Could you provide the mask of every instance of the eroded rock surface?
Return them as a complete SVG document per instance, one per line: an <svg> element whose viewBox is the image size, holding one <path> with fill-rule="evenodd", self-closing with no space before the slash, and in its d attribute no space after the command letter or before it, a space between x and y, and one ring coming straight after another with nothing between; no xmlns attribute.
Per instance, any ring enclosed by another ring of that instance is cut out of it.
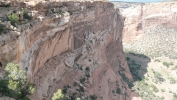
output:
<svg viewBox="0 0 177 100"><path fill-rule="evenodd" d="M118 9L114 9L113 3L103 2L49 2L41 2L37 4L14 2L11 4L17 6L17 10L23 7L32 14L33 20L23 25L19 25L17 29L11 28L12 32L0 35L1 40L0 41L0 55L3 66L8 62L14 62L19 63L21 68L27 71L28 79L36 85L36 90L30 98L33 100L50 100L53 95L59 88L65 90L66 94L71 97L74 96L79 97L85 100L89 99L95 95L99 100L130 100L137 95L130 90L128 86L132 81L132 77L130 73L126 62L123 55L122 40L123 18L119 13ZM3 8L4 10L13 8ZM6 16L2 14L1 17Z"/></svg>

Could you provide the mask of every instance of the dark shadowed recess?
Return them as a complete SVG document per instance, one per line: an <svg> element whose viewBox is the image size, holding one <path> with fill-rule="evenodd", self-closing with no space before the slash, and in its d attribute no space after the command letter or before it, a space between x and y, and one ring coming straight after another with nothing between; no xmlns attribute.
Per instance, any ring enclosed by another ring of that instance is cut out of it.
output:
<svg viewBox="0 0 177 100"><path fill-rule="evenodd" d="M140 81L144 79L145 78L144 76L147 72L148 63L150 62L150 58L143 54L137 54L133 53L129 52L131 53L124 53L125 58L129 67L131 73L133 77L133 81L135 82L136 81Z"/></svg>

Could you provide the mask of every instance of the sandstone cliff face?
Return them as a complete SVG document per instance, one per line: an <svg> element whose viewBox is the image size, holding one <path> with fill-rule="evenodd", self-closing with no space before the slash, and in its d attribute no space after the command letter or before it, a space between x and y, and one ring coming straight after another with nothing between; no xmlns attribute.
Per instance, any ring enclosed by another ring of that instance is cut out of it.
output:
<svg viewBox="0 0 177 100"><path fill-rule="evenodd" d="M177 11L176 2L160 2L158 3L123 3L115 4L121 9L120 12L125 16L125 20L123 32L123 43L124 51L127 52L133 52L139 54L143 54L151 58L164 56L168 57L172 59L176 59L177 58L176 53L177 55L176 48L177 50L176 43L176 32L177 34L176 27L177 27L176 20L176 13Z"/></svg>
<svg viewBox="0 0 177 100"><path fill-rule="evenodd" d="M4 67L7 62L14 62L19 63L21 68L27 71L28 79L36 85L36 92L31 96L31 100L50 100L53 95L59 88L64 90L68 96L73 96L80 97L84 100L90 99L90 96L96 95L99 100L131 100L135 96L128 87L131 83L132 77L130 73L126 62L123 55L122 42L123 19L118 10L114 8L113 3L101 2L49 2L41 2L37 4L15 2L11 2L12 5L16 6L16 10L24 6L33 16L33 21L23 25L19 25L17 29L8 24L10 31L9 33L0 35L0 53L1 61ZM13 8L2 8L5 10ZM6 16L2 14L1 17Z"/></svg>
<svg viewBox="0 0 177 100"><path fill-rule="evenodd" d="M139 3L134 4L124 3L117 5L121 8L121 12L125 17L125 21L123 35L123 42L125 43L129 42L133 40L136 40L142 37L144 32L144 31L148 31L148 28L153 27L157 27L155 26L161 25L167 28L176 28L177 26L177 5L176 7L177 3L175 2L160 2L158 3Z"/></svg>

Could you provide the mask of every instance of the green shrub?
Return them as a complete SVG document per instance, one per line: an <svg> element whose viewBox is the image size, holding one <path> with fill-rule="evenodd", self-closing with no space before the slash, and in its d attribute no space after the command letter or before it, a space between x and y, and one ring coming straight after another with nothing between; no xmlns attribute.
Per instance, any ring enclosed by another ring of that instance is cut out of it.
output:
<svg viewBox="0 0 177 100"><path fill-rule="evenodd" d="M69 84L68 86L63 86L63 89L62 91L65 95L67 92L68 88L70 88Z"/></svg>
<svg viewBox="0 0 177 100"><path fill-rule="evenodd" d="M161 98L160 96L160 100L164 100L165 99L163 95Z"/></svg>
<svg viewBox="0 0 177 100"><path fill-rule="evenodd" d="M80 98L76 98L76 100L82 100Z"/></svg>
<svg viewBox="0 0 177 100"><path fill-rule="evenodd" d="M172 66L175 64L172 62L168 63Z"/></svg>
<svg viewBox="0 0 177 100"><path fill-rule="evenodd" d="M119 88L117 88L116 91L117 94L121 94L121 89Z"/></svg>
<svg viewBox="0 0 177 100"><path fill-rule="evenodd" d="M165 62L163 62L163 65L167 67L171 66L168 64L170 63Z"/></svg>
<svg viewBox="0 0 177 100"><path fill-rule="evenodd" d="M23 15L24 19L32 20L32 16L29 15L28 12L26 12L22 7L21 11Z"/></svg>
<svg viewBox="0 0 177 100"><path fill-rule="evenodd" d="M153 60L156 62L160 62L160 60L158 59Z"/></svg>
<svg viewBox="0 0 177 100"><path fill-rule="evenodd" d="M162 74L156 71L152 70L154 74L154 79L155 77L154 82L156 83L160 82L159 83L166 81L165 80L162 75Z"/></svg>
<svg viewBox="0 0 177 100"><path fill-rule="evenodd" d="M17 14L16 15L16 11L12 11L14 12L8 16L8 20L10 21L13 26L16 26L16 24L19 24L19 18ZM23 14L23 18L28 20L32 20L32 16L27 13L29 12L26 12L22 7L21 12Z"/></svg>
<svg viewBox="0 0 177 100"><path fill-rule="evenodd" d="M6 8L12 6L9 4L11 3L5 5Z"/></svg>
<svg viewBox="0 0 177 100"><path fill-rule="evenodd" d="M68 100L68 97L63 94L61 89L60 89L55 93L54 94L52 98L52 100Z"/></svg>
<svg viewBox="0 0 177 100"><path fill-rule="evenodd" d="M146 78L144 79L148 81L149 80L147 76Z"/></svg>
<svg viewBox="0 0 177 100"><path fill-rule="evenodd" d="M131 59L128 57L125 59L128 61Z"/></svg>
<svg viewBox="0 0 177 100"><path fill-rule="evenodd" d="M26 12L22 7L21 11L23 15L24 19L32 20L32 16L27 13L29 12Z"/></svg>
<svg viewBox="0 0 177 100"><path fill-rule="evenodd" d="M61 14L62 14L66 13L62 10L59 10L60 15Z"/></svg>
<svg viewBox="0 0 177 100"><path fill-rule="evenodd" d="M80 98L76 96L78 94L74 92L75 93L70 94L70 96L65 95L62 91L64 90L60 89L55 93L53 95L52 100L82 100ZM68 87L67 85L66 87Z"/></svg>
<svg viewBox="0 0 177 100"><path fill-rule="evenodd" d="M5 26L4 25L0 23L0 36L5 30Z"/></svg>
<svg viewBox="0 0 177 100"><path fill-rule="evenodd" d="M177 94L175 93L174 92L173 97L177 99Z"/></svg>
<svg viewBox="0 0 177 100"><path fill-rule="evenodd" d="M73 86L77 86L77 82L75 82L74 81Z"/></svg>
<svg viewBox="0 0 177 100"><path fill-rule="evenodd" d="M159 90L155 85L151 85L152 88L154 92L159 92Z"/></svg>
<svg viewBox="0 0 177 100"><path fill-rule="evenodd" d="M69 100L77 100L76 97L77 99L76 94L78 93L72 93L72 95L68 97L72 98Z"/></svg>
<svg viewBox="0 0 177 100"><path fill-rule="evenodd" d="M86 67L85 71L88 72L90 72L90 68L88 67Z"/></svg>
<svg viewBox="0 0 177 100"><path fill-rule="evenodd" d="M86 79L81 77L80 79L80 83L84 83Z"/></svg>
<svg viewBox="0 0 177 100"><path fill-rule="evenodd" d="M30 16L26 11L23 15L25 19L32 20L32 16Z"/></svg>
<svg viewBox="0 0 177 100"><path fill-rule="evenodd" d="M169 62L163 62L163 65L167 67L171 66L169 65L173 66L174 65L173 62L167 63Z"/></svg>
<svg viewBox="0 0 177 100"><path fill-rule="evenodd" d="M80 87L76 89L77 91L81 93L81 92L84 93L84 88L82 86L78 86Z"/></svg>
<svg viewBox="0 0 177 100"><path fill-rule="evenodd" d="M93 100L97 100L97 96L95 95L90 95L90 99Z"/></svg>
<svg viewBox="0 0 177 100"><path fill-rule="evenodd" d="M72 11L68 11L68 12L71 16L73 13Z"/></svg>
<svg viewBox="0 0 177 100"><path fill-rule="evenodd" d="M85 76L88 78L90 78L90 69L91 68L87 67L85 69Z"/></svg>
<svg viewBox="0 0 177 100"><path fill-rule="evenodd" d="M17 24L19 19L17 15L18 14L13 13L8 16L8 20L10 21L13 26L15 26L15 24Z"/></svg>
<svg viewBox="0 0 177 100"><path fill-rule="evenodd" d="M172 68L172 70L176 70L177 69L177 65L176 64L174 68Z"/></svg>
<svg viewBox="0 0 177 100"><path fill-rule="evenodd" d="M89 73L85 73L85 76L88 78L90 78L90 74Z"/></svg>
<svg viewBox="0 0 177 100"><path fill-rule="evenodd" d="M56 13L56 9L54 8L51 9L52 13Z"/></svg>
<svg viewBox="0 0 177 100"><path fill-rule="evenodd" d="M165 89L161 89L161 92L165 92Z"/></svg>
<svg viewBox="0 0 177 100"><path fill-rule="evenodd" d="M177 81L177 80L172 77L169 77L170 81L170 84L175 84Z"/></svg>
<svg viewBox="0 0 177 100"><path fill-rule="evenodd" d="M26 76L26 72L18 68L20 67L16 64L10 63L5 67L5 69L7 78L4 80L0 80L0 93L4 96L8 96L14 98L18 100L29 100L29 98L27 96L31 94L35 91L34 84L27 82Z"/></svg>
<svg viewBox="0 0 177 100"><path fill-rule="evenodd" d="M132 90L139 94L142 98L142 100L159 100L160 97L156 96L155 94L151 89L151 85L150 85L144 80L140 80L142 81L138 81L134 82L134 87L133 85Z"/></svg>

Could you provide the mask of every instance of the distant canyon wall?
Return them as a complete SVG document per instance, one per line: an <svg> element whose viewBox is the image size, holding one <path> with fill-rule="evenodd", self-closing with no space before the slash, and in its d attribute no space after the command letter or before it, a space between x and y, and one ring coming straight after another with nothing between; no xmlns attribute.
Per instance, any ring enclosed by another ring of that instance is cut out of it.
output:
<svg viewBox="0 0 177 100"><path fill-rule="evenodd" d="M142 37L145 30L147 31L149 27L156 27L157 25L161 25L167 28L177 28L177 2L161 2L157 3L136 3L132 4L126 3L119 4L118 7L120 7L122 15L125 17L124 27L123 34L123 42L125 43L130 42L134 40L136 40Z"/></svg>

